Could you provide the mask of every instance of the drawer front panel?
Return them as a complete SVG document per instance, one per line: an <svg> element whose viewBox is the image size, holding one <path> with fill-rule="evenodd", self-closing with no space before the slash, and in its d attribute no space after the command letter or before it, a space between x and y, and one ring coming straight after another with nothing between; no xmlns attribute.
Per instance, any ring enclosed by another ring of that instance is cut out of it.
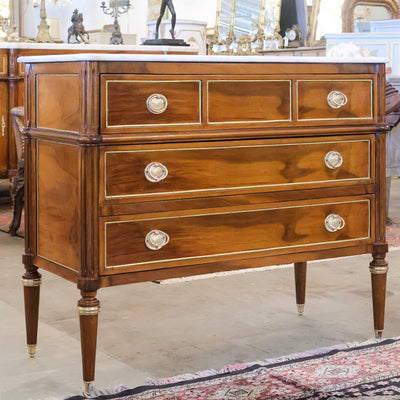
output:
<svg viewBox="0 0 400 400"><path fill-rule="evenodd" d="M214 211L193 214L160 216L155 214L114 218L102 218L100 235L103 241L104 252L101 256L102 274L117 273L123 270L138 270L155 269L186 264L204 263L221 260L246 258L250 255L260 254L264 252L290 248L294 251L306 247L318 245L322 248L334 245L370 240L371 236L371 199L361 199L343 201L337 200L322 202L306 202L287 205L268 205L254 209L237 209L220 212ZM336 224L338 230L333 232L328 229ZM152 249L153 244L160 249ZM327 228L327 217L330 224Z"/></svg>
<svg viewBox="0 0 400 400"><path fill-rule="evenodd" d="M146 126L187 125L201 125L201 80L159 80L155 77L151 80L108 79L105 83L105 92L106 124L105 128L124 128Z"/></svg>
<svg viewBox="0 0 400 400"><path fill-rule="evenodd" d="M327 120L363 120L363 122L374 119L373 99L373 80L369 79L339 80L297 80L298 100L298 121Z"/></svg>
<svg viewBox="0 0 400 400"><path fill-rule="evenodd" d="M215 195L219 192L253 192L259 190L290 190L295 184L303 187L306 183L314 187L330 184L364 182L371 181L371 171L373 171L373 142L370 136L363 140L350 140L346 141L332 140L311 143L291 141L281 143L263 144L259 141L253 145L232 145L208 147L195 146L191 147L171 148L165 147L159 150L153 150L151 146L142 146L140 151L133 146L128 150L104 150L102 158L103 162L101 167L104 183L103 201L131 201L135 199L169 197L173 196L192 197L202 195ZM166 169L158 181L151 181L144 171L155 162L161 168ZM329 156L338 163L334 165L329 164Z"/></svg>
<svg viewBox="0 0 400 400"><path fill-rule="evenodd" d="M249 123L282 122L289 122L292 120L291 109L291 80L258 80L228 80L208 81L208 100L207 115L209 124L234 123Z"/></svg>

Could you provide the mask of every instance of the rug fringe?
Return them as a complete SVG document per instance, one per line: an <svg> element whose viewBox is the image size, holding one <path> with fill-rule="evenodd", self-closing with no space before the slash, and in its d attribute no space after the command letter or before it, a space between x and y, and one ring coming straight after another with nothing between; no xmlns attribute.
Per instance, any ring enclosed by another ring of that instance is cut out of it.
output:
<svg viewBox="0 0 400 400"><path fill-rule="evenodd" d="M245 363L240 363L228 365L219 370L211 369L197 372L178 375L173 377L157 379L147 379L146 383L150 385L158 385L171 384L183 381L207 377L214 375L232 372L239 371L257 364L260 365L265 366L282 362L291 361L302 358L324 354L334 350L344 350L344 349L378 343L388 339L377 339L373 338L362 342L352 342L325 347L322 347L317 349L274 358ZM395 337L394 340L400 339L400 337Z"/></svg>

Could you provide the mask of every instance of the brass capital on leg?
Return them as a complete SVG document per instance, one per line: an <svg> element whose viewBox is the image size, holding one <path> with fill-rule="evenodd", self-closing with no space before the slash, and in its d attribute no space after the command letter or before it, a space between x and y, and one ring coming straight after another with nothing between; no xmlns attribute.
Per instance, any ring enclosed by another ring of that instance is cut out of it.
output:
<svg viewBox="0 0 400 400"><path fill-rule="evenodd" d="M23 277L22 280L23 286L26 287L37 287L41 285L42 284L42 280L41 278L29 279Z"/></svg>
<svg viewBox="0 0 400 400"><path fill-rule="evenodd" d="M369 269L371 274L385 274L388 272L389 268L387 264L385 265L370 265Z"/></svg>

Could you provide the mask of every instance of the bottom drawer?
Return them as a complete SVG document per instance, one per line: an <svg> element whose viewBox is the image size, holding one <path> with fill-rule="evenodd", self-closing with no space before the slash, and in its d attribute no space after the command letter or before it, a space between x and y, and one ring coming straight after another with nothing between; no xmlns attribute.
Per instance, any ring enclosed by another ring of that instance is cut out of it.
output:
<svg viewBox="0 0 400 400"><path fill-rule="evenodd" d="M189 210L178 213L164 213L100 218L100 236L102 243L99 249L104 249L100 255L101 275L125 272L146 270L219 261L257 257L276 253L300 251L306 247L312 246L319 250L326 248L349 246L361 241L370 241L373 236L371 216L372 198L368 196L360 198L340 198L259 205L227 208L207 210Z"/></svg>

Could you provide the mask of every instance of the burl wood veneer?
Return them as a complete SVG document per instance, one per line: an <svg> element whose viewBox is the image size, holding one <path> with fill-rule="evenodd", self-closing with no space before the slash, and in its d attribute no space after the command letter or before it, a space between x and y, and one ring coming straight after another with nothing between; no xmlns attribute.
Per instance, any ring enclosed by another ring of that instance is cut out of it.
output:
<svg viewBox="0 0 400 400"><path fill-rule="evenodd" d="M28 346L33 357L36 345L40 275L38 269L43 268L76 283L82 296L78 303L81 326L83 377L87 385L94 380L97 324L99 305L96 294L100 287L285 263L294 263L297 307L301 315L304 311L307 261L311 260L370 253L375 332L380 337L384 326L385 290L387 272L385 232L385 86L384 65L378 58L346 63L339 60L253 57L222 58L205 57L165 58L133 56L123 60L100 55L84 55L73 61L67 55L58 59L26 58L26 225L25 273L24 277Z"/></svg>

